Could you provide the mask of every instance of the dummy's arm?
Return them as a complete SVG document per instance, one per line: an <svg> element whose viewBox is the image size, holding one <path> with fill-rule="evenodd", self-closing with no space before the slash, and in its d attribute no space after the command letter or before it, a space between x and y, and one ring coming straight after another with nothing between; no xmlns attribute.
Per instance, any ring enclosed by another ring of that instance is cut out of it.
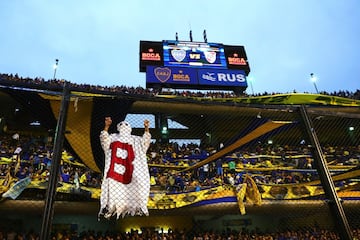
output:
<svg viewBox="0 0 360 240"><path fill-rule="evenodd" d="M149 129L150 124L149 120L145 119L147 120L144 120L144 127L143 144L143 148L146 152L149 147L151 140L151 135Z"/></svg>
<svg viewBox="0 0 360 240"><path fill-rule="evenodd" d="M101 145L104 151L108 149L109 149L111 141L110 136L108 132L108 130L111 124L112 124L112 120L111 117L105 117L104 129L100 134L100 139Z"/></svg>

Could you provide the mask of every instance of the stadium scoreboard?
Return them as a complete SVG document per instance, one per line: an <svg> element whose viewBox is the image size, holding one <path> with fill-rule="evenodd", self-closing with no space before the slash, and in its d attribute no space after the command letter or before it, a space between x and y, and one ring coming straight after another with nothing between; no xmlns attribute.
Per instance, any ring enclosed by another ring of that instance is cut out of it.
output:
<svg viewBox="0 0 360 240"><path fill-rule="evenodd" d="M140 72L146 72L146 86L159 88L163 87L176 88L201 89L221 89L230 90L235 88L239 90L245 90L247 86L246 77L250 71L247 57L244 46L226 45L219 43L196 42L188 41L162 40L164 41L140 41L140 61L139 65Z"/></svg>
<svg viewBox="0 0 360 240"><path fill-rule="evenodd" d="M164 41L163 44L164 62L164 66L175 67L188 67L211 68L219 68L226 69L226 61L224 53L224 47L220 44L211 43L191 42Z"/></svg>

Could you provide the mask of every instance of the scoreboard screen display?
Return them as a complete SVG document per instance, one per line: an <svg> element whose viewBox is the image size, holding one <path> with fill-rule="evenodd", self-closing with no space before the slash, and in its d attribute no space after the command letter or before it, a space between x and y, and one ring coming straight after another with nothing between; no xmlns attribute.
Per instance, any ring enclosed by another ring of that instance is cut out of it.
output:
<svg viewBox="0 0 360 240"><path fill-rule="evenodd" d="M178 41L165 40L163 43L163 48L164 66L175 67L181 67L204 68L211 68L226 69L227 65L223 45L218 43L192 42L182 41Z"/></svg>
<svg viewBox="0 0 360 240"><path fill-rule="evenodd" d="M234 45L227 45L220 43L196 42L190 41L165 40L161 41L140 41L140 58L139 66L140 72L146 72L146 87L161 88L166 87L170 88L191 89L230 90L240 93L247 88L247 77L250 72L249 64L244 46Z"/></svg>

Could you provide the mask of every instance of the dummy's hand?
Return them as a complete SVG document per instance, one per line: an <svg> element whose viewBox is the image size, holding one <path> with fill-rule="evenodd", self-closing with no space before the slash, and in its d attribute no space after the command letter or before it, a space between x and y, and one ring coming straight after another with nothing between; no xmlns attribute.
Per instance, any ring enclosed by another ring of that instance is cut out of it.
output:
<svg viewBox="0 0 360 240"><path fill-rule="evenodd" d="M105 117L105 121L104 130L107 131L112 123L112 121L111 117Z"/></svg>
<svg viewBox="0 0 360 240"><path fill-rule="evenodd" d="M146 119L145 121L144 119L144 125L145 131L149 131L150 121Z"/></svg>

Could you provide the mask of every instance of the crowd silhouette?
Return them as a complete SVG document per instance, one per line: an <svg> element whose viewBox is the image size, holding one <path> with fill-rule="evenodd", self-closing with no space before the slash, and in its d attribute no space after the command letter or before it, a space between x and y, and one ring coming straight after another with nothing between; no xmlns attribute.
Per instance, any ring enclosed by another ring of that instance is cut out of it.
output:
<svg viewBox="0 0 360 240"><path fill-rule="evenodd" d="M150 89L139 86L137 87L121 85L122 86L106 86L86 84L78 84L62 79L52 79L46 80L40 77L33 78L17 76L19 74L12 74L0 73L0 83L9 86L27 87L57 91L61 91L65 82L71 90L99 93L114 93L138 95L150 97L160 93L160 89ZM214 99L212 98L233 98L240 96L230 91L207 91L205 92L201 91L179 90L181 91L172 90L167 92L167 94L171 94L180 97L197 97ZM358 89L353 92L346 90L342 90L331 92L321 91L318 93L326 95L341 97L358 100L360 100L360 89ZM245 92L240 95L242 97L253 97L280 94L279 92L268 92L252 94ZM292 93L296 93L295 89Z"/></svg>
<svg viewBox="0 0 360 240"><path fill-rule="evenodd" d="M216 147L209 147L203 148L197 144L192 143L180 145L174 142L172 143L151 143L147 155L150 174L150 182L152 191L161 191L171 193L198 191L203 189L226 185L235 186L242 183L244 173L254 173L253 178L257 184L276 184L305 183L319 179L315 164L309 146L305 145L297 146L277 146L260 144L237 150L213 162L208 163L192 171L177 171L193 165L203 160L212 154L216 153ZM53 146L50 138L16 133L3 133L0 137L0 155L1 159L0 172L0 178L7 179L11 176L15 179L19 180L29 177L34 180L48 181L50 172ZM64 148L60 166L59 181L74 184L75 188L83 186L99 188L101 184L102 175L92 170L82 163L80 159L76 159L72 153ZM358 167L360 158L360 146L324 146L323 150L329 166ZM345 180L337 184L346 184ZM6 179L4 184L11 184ZM260 175L257 169L261 169Z"/></svg>
<svg viewBox="0 0 360 240"><path fill-rule="evenodd" d="M257 228L256 230L251 230L244 228L237 230L228 229L223 231L205 230L198 229L196 228L188 230L169 230L165 232L163 231L154 231L149 229L137 230L132 230L129 232L123 232L109 231L105 232L89 230L81 232L73 231L56 231L51 233L51 240L133 240L143 240L147 239L156 240L342 240L335 229L329 229L311 226L313 227L306 227L290 230L265 231ZM3 231L0 230L0 239L11 240L39 240L39 233L34 231L22 232L18 232L13 230ZM355 227L352 231L352 235L353 239L360 239L360 229Z"/></svg>

